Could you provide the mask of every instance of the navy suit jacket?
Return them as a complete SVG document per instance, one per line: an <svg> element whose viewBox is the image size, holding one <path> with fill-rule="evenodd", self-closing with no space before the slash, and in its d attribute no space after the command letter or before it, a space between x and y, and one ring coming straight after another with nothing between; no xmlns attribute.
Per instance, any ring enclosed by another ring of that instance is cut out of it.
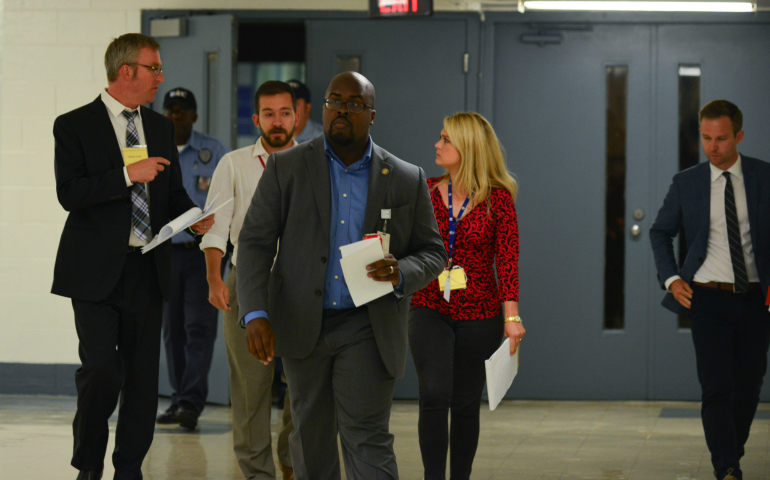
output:
<svg viewBox="0 0 770 480"><path fill-rule="evenodd" d="M123 159L109 115L102 99L98 96L94 102L58 117L54 123L55 151L54 161L57 193L60 204L69 213L62 233L55 264L52 293L70 298L95 302L104 299L116 286L124 266L131 226L131 188L127 187L123 171ZM172 162L149 183L150 220L153 233L157 233L168 221L195 206L183 187L173 124L169 119L144 107L140 107L149 157L162 157ZM169 299L171 242L166 242L147 254L154 256L158 279L164 299Z"/></svg>
<svg viewBox="0 0 770 480"><path fill-rule="evenodd" d="M711 177L709 162L704 162L674 175L672 184L650 232L650 237L660 284L665 290L665 280L677 274L689 285L706 258L710 219ZM754 253L754 258L763 292L767 291L770 281L770 163L741 155L751 239ZM681 272L678 267L674 253L673 240L680 230L682 224L688 249ZM661 304L679 315L688 311L668 292Z"/></svg>

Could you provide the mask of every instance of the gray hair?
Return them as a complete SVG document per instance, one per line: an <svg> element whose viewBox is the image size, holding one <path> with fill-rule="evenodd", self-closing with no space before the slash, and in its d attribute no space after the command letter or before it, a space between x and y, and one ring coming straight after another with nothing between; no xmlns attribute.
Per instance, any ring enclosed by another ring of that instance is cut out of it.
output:
<svg viewBox="0 0 770 480"><path fill-rule="evenodd" d="M118 77L118 73L122 65L134 62L142 48L150 48L155 51L161 50L159 43L150 37L137 33L129 33L121 36L113 40L108 47L106 51L104 61L107 74L108 82L112 83L116 81Z"/></svg>

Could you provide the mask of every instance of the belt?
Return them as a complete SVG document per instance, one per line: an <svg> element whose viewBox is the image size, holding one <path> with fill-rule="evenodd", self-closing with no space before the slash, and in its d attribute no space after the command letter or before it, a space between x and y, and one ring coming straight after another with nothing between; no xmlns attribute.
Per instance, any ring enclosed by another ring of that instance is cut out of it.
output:
<svg viewBox="0 0 770 480"><path fill-rule="evenodd" d="M130 253L142 253L141 250L144 247L138 246L129 246L131 245L127 246L127 252Z"/></svg>
<svg viewBox="0 0 770 480"><path fill-rule="evenodd" d="M710 282L706 283L696 282L692 283L697 286L721 290L726 291L734 292L734 284L732 283ZM759 288L760 284L755 282L749 284L748 291L752 291Z"/></svg>
<svg viewBox="0 0 770 480"><path fill-rule="evenodd" d="M194 242L176 243L172 243L172 247L175 247L187 249L199 249L201 241L192 241Z"/></svg>

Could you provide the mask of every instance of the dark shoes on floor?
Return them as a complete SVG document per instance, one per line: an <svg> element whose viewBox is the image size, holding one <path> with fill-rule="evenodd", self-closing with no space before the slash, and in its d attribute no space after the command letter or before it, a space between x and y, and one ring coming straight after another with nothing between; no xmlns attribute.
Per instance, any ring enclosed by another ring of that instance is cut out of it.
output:
<svg viewBox="0 0 770 480"><path fill-rule="evenodd" d="M196 429L198 422L199 415L192 407L185 404L179 405L172 405L167 410L159 415L156 420L157 423L163 425L173 425L178 424L183 428L191 431Z"/></svg>
<svg viewBox="0 0 770 480"><path fill-rule="evenodd" d="M167 425L178 424L179 422L177 414L179 410L179 405L172 404L166 411L157 416L156 423L163 425Z"/></svg>
<svg viewBox="0 0 770 480"><path fill-rule="evenodd" d="M78 475L76 480L101 480L103 471L80 471Z"/></svg>
<svg viewBox="0 0 770 480"><path fill-rule="evenodd" d="M713 472L714 476L719 480L739 480L737 476L733 475L734 470L730 467L724 476L720 476L716 471Z"/></svg>

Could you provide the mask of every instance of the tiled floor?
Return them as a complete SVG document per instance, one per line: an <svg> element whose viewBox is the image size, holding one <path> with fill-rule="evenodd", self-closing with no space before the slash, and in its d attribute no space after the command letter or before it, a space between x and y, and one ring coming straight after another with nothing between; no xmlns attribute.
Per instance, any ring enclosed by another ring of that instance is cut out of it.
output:
<svg viewBox="0 0 770 480"><path fill-rule="evenodd" d="M699 418L660 418L661 409L698 409L698 404L655 402L588 402L506 401L492 413L483 405L481 420L481 436L472 479L543 479L669 480L713 479ZM59 479L73 480L78 473L68 465L71 451L71 421L75 406L74 398L0 396L0 480ZM149 480L172 479L243 479L233 456L229 408L209 406L201 418L200 432L192 434L173 428L157 429L153 445L144 463L144 479ZM391 423L401 478L407 480L423 478L416 430L417 408L415 402L397 402L393 409ZM743 464L745 480L770 479L770 420L762 419L754 422ZM273 410L273 432L275 437L279 423L279 411ZM112 467L107 462L104 479L112 479ZM760 406L766 419L770 404Z"/></svg>

